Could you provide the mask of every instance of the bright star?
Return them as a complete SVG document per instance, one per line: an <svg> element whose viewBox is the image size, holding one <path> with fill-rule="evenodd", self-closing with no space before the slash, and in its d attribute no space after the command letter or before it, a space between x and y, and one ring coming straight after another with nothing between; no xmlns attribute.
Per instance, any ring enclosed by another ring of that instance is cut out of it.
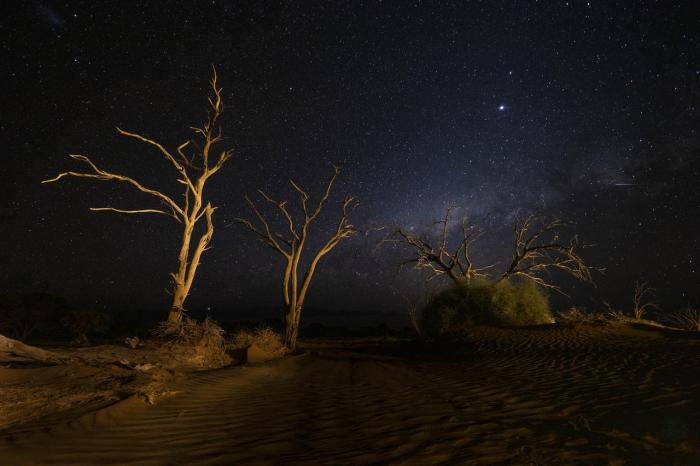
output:
<svg viewBox="0 0 700 466"><path fill-rule="evenodd" d="M506 106L504 105L500 105L498 108L499 111L504 111L506 108Z"/></svg>

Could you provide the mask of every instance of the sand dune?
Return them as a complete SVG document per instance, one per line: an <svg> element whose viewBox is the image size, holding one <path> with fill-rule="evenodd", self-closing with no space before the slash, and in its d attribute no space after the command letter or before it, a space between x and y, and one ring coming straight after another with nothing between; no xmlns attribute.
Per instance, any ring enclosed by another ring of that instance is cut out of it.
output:
<svg viewBox="0 0 700 466"><path fill-rule="evenodd" d="M516 330L478 329L468 345L442 348L437 354L419 345L355 341L306 343L307 353L254 367L237 367L195 374L176 387L181 393L150 407L135 398L47 429L4 435L0 444L0 464L30 464L237 464L632 464L700 464L700 339L688 333L669 334L661 329L583 325L578 327Z"/></svg>

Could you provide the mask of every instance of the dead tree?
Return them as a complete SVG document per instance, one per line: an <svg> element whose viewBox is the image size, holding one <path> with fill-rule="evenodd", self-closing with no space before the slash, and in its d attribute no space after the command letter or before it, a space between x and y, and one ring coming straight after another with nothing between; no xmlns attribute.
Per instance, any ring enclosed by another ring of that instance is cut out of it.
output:
<svg viewBox="0 0 700 466"><path fill-rule="evenodd" d="M179 174L177 181L183 186L182 200L178 202L161 191L147 187L130 177L109 172L100 168L84 155L71 154L70 157L86 164L90 169L85 172L67 171L41 183L55 182L67 176L96 179L102 181L118 181L126 183L160 201L161 207L133 210L110 207L91 208L92 211L108 211L126 214L157 214L169 216L179 222L182 228L182 239L178 258L179 264L177 271L170 274L173 282L172 302L168 316L169 322L181 322L184 303L190 291L201 257L212 237L214 229L212 219L215 208L204 200L204 189L209 178L215 174L232 155L232 150L223 150L213 159L214 146L223 140L219 121L224 109L221 96L222 90L218 85L216 72L214 68L210 82L212 93L208 98L209 108L208 117L201 127L192 127L196 137L178 146L175 152L170 151L161 144L147 137L117 128L117 132L122 135L150 145L157 149ZM195 228L202 218L206 223L206 230L200 235L192 252L191 246L194 239Z"/></svg>
<svg viewBox="0 0 700 466"><path fill-rule="evenodd" d="M499 282L511 278L518 277L531 280L540 286L551 289L564 294L558 286L549 281L545 274L553 270L559 270L581 281L592 283L591 271L596 270L603 270L589 267L580 256L578 250L587 246L580 244L576 235L567 242L561 240L561 231L564 227L564 223L560 220L546 221L542 218L531 214L524 220L516 224L514 228L514 251L509 267L499 278Z"/></svg>
<svg viewBox="0 0 700 466"><path fill-rule="evenodd" d="M440 228L441 232L436 247L431 240L424 236L420 236L398 228L387 238L379 244L390 243L396 244L410 250L415 255L405 263L413 263L416 269L427 270L429 274L428 280L441 276L447 276L456 284L465 283L469 284L475 278L488 276L487 271L495 265L476 267L471 257L471 246L479 238L480 233L476 227L468 223L465 216L459 224L461 236L455 247L449 248L448 243L448 237L450 232L452 207L446 209L445 217L436 223Z"/></svg>
<svg viewBox="0 0 700 466"><path fill-rule="evenodd" d="M276 201L259 189L262 199L279 210L284 219L288 231L284 235L272 231L269 222L251 199L247 195L245 198L256 219L254 224L251 220L239 218L236 220L257 236L263 242L283 256L285 260L282 287L285 312L285 325L284 344L293 351L296 345L302 308L312 279L320 259L331 251L343 240L354 235L357 231L349 221L349 215L357 205L357 201L353 196L347 195L342 204L340 217L332 234L314 254L306 270L300 273L299 264L309 236L309 228L319 215L328 200L335 181L341 171L338 167L334 167L334 172L326 186L324 193L314 207L309 206L310 195L291 179L290 185L300 196L303 218L299 221L294 219L288 208L288 201Z"/></svg>
<svg viewBox="0 0 700 466"><path fill-rule="evenodd" d="M588 245L580 245L576 235L567 242L562 241L560 233L564 226L562 220L545 221L540 217L531 214L524 221L517 223L514 229L514 252L509 266L505 272L497 278L496 282L518 277L531 280L542 287L552 289L563 294L558 286L549 281L545 273L554 270L560 270L582 281L592 283L591 271L603 269L588 267L580 256L578 250ZM401 229L396 230L391 236L379 243L394 243L412 251L415 256L406 263L413 263L416 268L430 271L428 280L441 276L447 276L456 284L464 283L469 284L477 277L490 278L489 271L495 264L484 267L476 267L470 256L471 247L481 234L474 225L469 225L464 218L460 224L461 236L457 244L451 250L448 245L452 209L448 207L443 220L436 222L440 227L441 232L437 241L413 234Z"/></svg>

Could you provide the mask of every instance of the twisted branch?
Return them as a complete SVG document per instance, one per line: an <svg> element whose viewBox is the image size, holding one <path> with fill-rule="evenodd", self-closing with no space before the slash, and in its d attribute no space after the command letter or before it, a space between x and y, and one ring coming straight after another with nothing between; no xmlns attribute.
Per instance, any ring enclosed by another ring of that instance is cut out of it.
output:
<svg viewBox="0 0 700 466"><path fill-rule="evenodd" d="M530 214L526 219L514 226L514 249L512 261L507 269L498 280L500 281L517 276L531 280L543 287L551 289L565 295L558 286L547 280L542 274L551 270L560 270L581 281L593 284L592 271L604 270L587 266L577 250L590 246L580 244L577 236L573 236L568 242L561 241L560 230L564 228L564 223L558 219L547 221L540 217Z"/></svg>
<svg viewBox="0 0 700 466"><path fill-rule="evenodd" d="M476 278L489 276L486 272L496 264L476 268L471 258L471 246L480 238L480 233L475 226L469 224L466 217L460 222L461 238L451 253L448 244L448 238L450 229L452 206L446 209L445 217L441 220L434 223L441 226L441 232L437 242L437 247L434 247L430 239L413 234L399 228L379 243L379 247L385 243L393 243L411 251L414 256L405 263L413 263L415 268L429 271L428 281L446 274L454 283L459 283L463 280L469 282Z"/></svg>

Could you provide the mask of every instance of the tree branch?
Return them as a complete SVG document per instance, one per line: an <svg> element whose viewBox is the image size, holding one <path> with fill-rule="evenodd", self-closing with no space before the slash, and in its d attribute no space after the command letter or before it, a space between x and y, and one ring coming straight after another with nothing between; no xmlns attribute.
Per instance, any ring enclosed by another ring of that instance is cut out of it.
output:
<svg viewBox="0 0 700 466"><path fill-rule="evenodd" d="M69 171L61 173L55 177L41 182L43 184L57 181L66 176L70 176L96 179L105 181L109 180L113 180L125 182L131 184L139 190L143 192L157 197L166 203L173 211L181 216L185 216L183 210L168 196L156 190L144 186L132 178L122 175L111 173L100 169L86 156L75 154L70 154L69 157L88 164L92 168L95 173L85 173Z"/></svg>
<svg viewBox="0 0 700 466"><path fill-rule="evenodd" d="M119 213L128 214L154 213L166 215L174 218L181 223L181 220L176 216L171 213L166 212L161 210L153 209L128 210L123 209L119 209L111 207L104 207L100 208L90 208L89 211L111 211Z"/></svg>
<svg viewBox="0 0 700 466"><path fill-rule="evenodd" d="M514 226L514 249L512 261L508 268L500 277L499 281L505 280L510 277L517 276L529 279L541 286L552 289L562 294L561 289L538 274L554 269L560 270L581 281L592 283L592 270L601 270L587 266L578 253L578 239L575 235L567 244L560 242L560 229L564 228L564 223L558 219L547 222L541 218L530 214L526 219Z"/></svg>

